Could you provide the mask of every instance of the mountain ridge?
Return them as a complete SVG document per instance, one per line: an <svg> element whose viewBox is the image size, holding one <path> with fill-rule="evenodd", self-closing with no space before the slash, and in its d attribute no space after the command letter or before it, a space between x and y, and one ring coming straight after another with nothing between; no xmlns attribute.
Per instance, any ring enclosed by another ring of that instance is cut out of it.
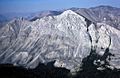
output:
<svg viewBox="0 0 120 78"><path fill-rule="evenodd" d="M91 51L93 50L97 51L95 53L100 56L100 59L97 59L94 61L95 65L98 61L102 66L106 60L109 62L110 66L107 65L107 67L120 69L119 68L119 64L120 65L118 62L120 61L119 56L119 41L120 37L119 35L120 31L104 23L95 23L86 18L71 10L67 10L62 13L62 14L55 16L51 16L43 17L34 21L30 21L26 20L23 18L16 19L12 21L5 26L0 29L0 63L11 63L15 65L27 67L25 68L35 68L39 63L43 63L45 64L52 61L55 61L54 66L58 67L62 67L68 69L72 72L75 72L81 70L79 69L82 64L82 60L86 57L90 55ZM109 53L110 53L114 55L115 56L109 56ZM102 60L100 60L104 58L106 59ZM109 58L112 60L107 60ZM109 52L108 54L107 51ZM115 62L118 61L117 63Z"/></svg>

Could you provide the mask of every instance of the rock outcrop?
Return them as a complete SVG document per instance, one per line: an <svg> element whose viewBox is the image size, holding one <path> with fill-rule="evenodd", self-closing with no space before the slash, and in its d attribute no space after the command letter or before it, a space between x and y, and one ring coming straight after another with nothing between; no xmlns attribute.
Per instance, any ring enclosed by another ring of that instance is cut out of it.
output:
<svg viewBox="0 0 120 78"><path fill-rule="evenodd" d="M41 18L31 22L21 18L13 20L0 29L0 63L11 63L15 65L18 65L23 66L27 68L34 68L40 63L38 62L42 63L47 64L48 62L55 61L54 66L58 67L62 67L68 69L70 69L72 73L73 72L78 71L80 66L82 65L82 60L89 55L90 55L91 51L91 50L95 50L97 54L103 58L106 57L105 59L96 59L97 62L103 63L104 61L105 60L109 62L110 66L107 67L115 68L119 68L120 62L119 64L120 59L119 56L120 38L119 33L120 35L120 31L110 26L103 23L94 23L89 20L83 16L80 15L70 10L66 10L68 11L64 11L62 14L55 16L49 16ZM113 56L109 56L109 52L111 55ZM108 49L108 51L105 50Z"/></svg>

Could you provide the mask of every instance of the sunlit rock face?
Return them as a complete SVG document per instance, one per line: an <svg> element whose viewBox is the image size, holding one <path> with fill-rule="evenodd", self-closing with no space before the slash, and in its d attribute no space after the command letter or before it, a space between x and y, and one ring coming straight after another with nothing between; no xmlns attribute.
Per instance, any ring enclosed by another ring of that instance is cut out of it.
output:
<svg viewBox="0 0 120 78"><path fill-rule="evenodd" d="M101 23L94 23L89 20L83 16L80 15L70 10L66 10L68 11L64 11L62 14L55 16L49 16L41 18L31 22L26 20L22 18L13 20L0 29L0 63L11 63L15 65L18 65L23 66L27 68L35 68L39 63L43 63L45 64L52 61L55 61L54 66L58 67L62 67L68 69L70 69L72 73L73 72L78 71L80 66L82 65L82 60L89 55L92 49L95 50L98 55L102 56L105 54L105 50L109 47L109 52L115 55L110 57L112 59L108 61L113 68L119 68L120 63L118 62L120 61L119 56L120 39L119 37L120 31L108 25Z"/></svg>

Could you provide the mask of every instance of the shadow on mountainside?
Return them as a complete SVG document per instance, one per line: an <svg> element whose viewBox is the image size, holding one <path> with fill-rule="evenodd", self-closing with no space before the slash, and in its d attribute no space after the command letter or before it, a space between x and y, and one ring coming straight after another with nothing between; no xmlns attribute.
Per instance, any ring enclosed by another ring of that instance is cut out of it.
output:
<svg viewBox="0 0 120 78"><path fill-rule="evenodd" d="M83 69L78 72L77 73L74 77L75 78L120 78L120 70L116 69L113 70L107 67L108 65L109 67L109 64L106 59L107 59L108 56L113 56L113 55L109 53L109 49L108 47L105 51L105 54L103 56L99 56L96 52L95 50L91 50L91 51L90 55L83 59L82 64L83 62L81 69ZM97 60L99 60L100 59L102 61L104 61L104 64L99 65L101 64L99 62L95 62L97 63L95 66L94 62ZM99 67L103 68L103 70L98 70Z"/></svg>
<svg viewBox="0 0 120 78"><path fill-rule="evenodd" d="M83 60L82 64L81 69L83 69L78 72L77 73L75 76L73 76L70 74L70 70L68 70L64 68L58 68L53 66L54 62L51 62L46 65L42 64L40 64L34 69L27 69L19 66L18 68L18 66L14 66L11 64L1 64L0 67L0 78L120 78L120 70L115 69L113 70L110 69L105 66L110 64L105 60L109 55L112 55L109 52L109 48L108 50L107 48L105 53L101 58L100 56L96 54L95 50L91 50L91 51L90 55L83 59ZM99 70L96 68L100 67L99 62L96 66L94 63L95 59L96 60L98 59L106 61L104 62L106 63L102 65L100 65L106 69L102 70Z"/></svg>

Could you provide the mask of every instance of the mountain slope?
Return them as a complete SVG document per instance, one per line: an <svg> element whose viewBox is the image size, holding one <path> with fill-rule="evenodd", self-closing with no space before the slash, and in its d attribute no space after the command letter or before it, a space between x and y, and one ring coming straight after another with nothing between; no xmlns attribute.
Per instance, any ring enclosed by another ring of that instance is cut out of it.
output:
<svg viewBox="0 0 120 78"><path fill-rule="evenodd" d="M18 65L23 66L27 68L34 68L40 63L38 62L43 63L45 64L52 61L55 61L54 66L59 67L70 69L72 73L73 72L78 71L80 66L82 65L82 60L89 55L90 55L91 51L93 50L97 51L95 53L100 56L100 59L96 59L95 63L99 61L103 65L106 60L109 62L111 67L114 68L119 68L120 63L119 62L120 60L118 54L119 54L119 50L120 36L119 37L120 31L110 26L103 23L94 23L88 19L83 16L82 16L75 12L70 10L65 10L62 14L55 16L49 16L41 18L31 22L26 20L22 18L16 19L10 22L5 26L0 29L0 63L11 63L15 65ZM108 52L114 55L114 56L109 56L108 53ZM110 59L112 60L108 60L108 55ZM108 51L105 50L110 50ZM117 60L118 62L115 61Z"/></svg>
<svg viewBox="0 0 120 78"><path fill-rule="evenodd" d="M109 6L97 6L99 7L94 7L89 9L91 10L95 13L93 14L96 15L99 19L100 22L103 22L107 24L112 26L113 27L118 28L116 29L120 29L120 8L113 7Z"/></svg>

